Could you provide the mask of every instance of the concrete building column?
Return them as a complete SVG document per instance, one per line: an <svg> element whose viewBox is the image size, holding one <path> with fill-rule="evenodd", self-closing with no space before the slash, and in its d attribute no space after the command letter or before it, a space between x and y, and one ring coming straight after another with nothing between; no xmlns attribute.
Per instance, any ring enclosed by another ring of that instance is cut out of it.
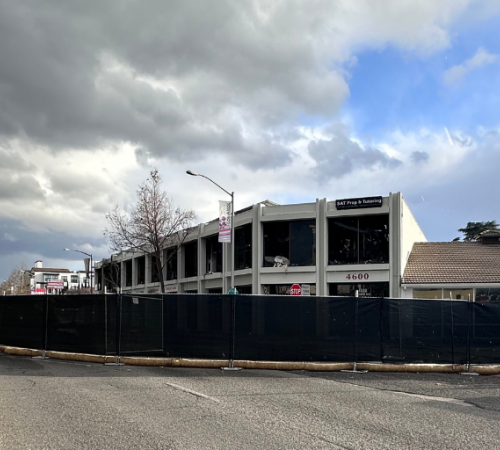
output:
<svg viewBox="0 0 500 450"><path fill-rule="evenodd" d="M179 283L179 279L183 278L183 247L182 245L178 247L177 252L177 281L176 279L177 285L177 292L180 293L185 292L181 283Z"/></svg>
<svg viewBox="0 0 500 450"><path fill-rule="evenodd" d="M262 294L261 279L261 270L263 258L263 245L262 224L261 219L263 206L260 204L255 204L253 207L252 230L252 292L255 294Z"/></svg>
<svg viewBox="0 0 500 450"><path fill-rule="evenodd" d="M201 236L206 225L202 223L198 225L197 250L197 268L198 274L197 289L198 293L202 293L206 292L203 281L202 280L206 271L205 261L206 249L205 243Z"/></svg>
<svg viewBox="0 0 500 450"><path fill-rule="evenodd" d="M327 233L328 231L326 215L326 211L327 199L317 199L316 202L316 295L321 296L328 295L326 277L326 267L328 264L328 237Z"/></svg>
<svg viewBox="0 0 500 450"><path fill-rule="evenodd" d="M125 279L126 275L125 270L125 265L124 261L121 261L118 263L120 268L119 271L119 289L120 293L122 292L125 286Z"/></svg>
<svg viewBox="0 0 500 450"><path fill-rule="evenodd" d="M133 255L132 260L132 272L131 277L132 275L132 281L131 285L132 289L132 294L137 285L137 271L136 264L137 262L135 257Z"/></svg>

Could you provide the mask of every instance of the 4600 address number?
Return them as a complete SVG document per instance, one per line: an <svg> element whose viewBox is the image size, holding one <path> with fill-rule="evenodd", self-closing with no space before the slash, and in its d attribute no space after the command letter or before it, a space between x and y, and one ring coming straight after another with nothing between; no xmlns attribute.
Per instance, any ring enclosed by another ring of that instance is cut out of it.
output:
<svg viewBox="0 0 500 450"><path fill-rule="evenodd" d="M369 278L369 273L353 273L351 274L347 274L346 277L347 280L368 280Z"/></svg>

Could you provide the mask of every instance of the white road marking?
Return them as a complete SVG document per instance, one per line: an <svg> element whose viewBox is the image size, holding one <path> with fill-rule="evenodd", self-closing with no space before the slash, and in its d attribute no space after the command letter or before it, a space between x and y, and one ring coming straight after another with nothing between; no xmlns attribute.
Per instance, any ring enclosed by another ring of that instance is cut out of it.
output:
<svg viewBox="0 0 500 450"><path fill-rule="evenodd" d="M177 389L195 396L209 400L219 403L220 403L220 400L216 398L208 396L202 393L198 392L192 390L176 384L172 383L167 383L165 384L175 389Z"/></svg>

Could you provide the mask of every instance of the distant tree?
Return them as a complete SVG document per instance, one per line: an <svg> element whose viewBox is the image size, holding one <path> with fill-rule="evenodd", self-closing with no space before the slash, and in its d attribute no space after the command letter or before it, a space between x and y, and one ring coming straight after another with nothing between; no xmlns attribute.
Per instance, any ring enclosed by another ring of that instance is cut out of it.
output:
<svg viewBox="0 0 500 450"><path fill-rule="evenodd" d="M23 262L20 266L16 266L11 272L8 278L0 284L0 295L21 295L30 294L30 279L29 274L24 263Z"/></svg>
<svg viewBox="0 0 500 450"><path fill-rule="evenodd" d="M479 234L485 231L490 230L497 230L499 227L499 223L498 225L494 219L493 221L477 222L468 222L466 227L458 229L458 231L464 234L463 241L472 241L476 239Z"/></svg>
<svg viewBox="0 0 500 450"><path fill-rule="evenodd" d="M162 257L162 251L169 246L179 248L185 240L187 234L185 230L189 228L195 216L194 211L185 209L175 206L173 201L162 188L162 179L157 169L153 169L146 181L139 186L137 193L137 201L128 212L122 209L118 205L106 215L109 227L104 230L104 234L110 245L111 251L116 252L128 250L139 251L149 256L153 256L152 261L159 279L162 294L165 288L164 283L163 269L169 261Z"/></svg>

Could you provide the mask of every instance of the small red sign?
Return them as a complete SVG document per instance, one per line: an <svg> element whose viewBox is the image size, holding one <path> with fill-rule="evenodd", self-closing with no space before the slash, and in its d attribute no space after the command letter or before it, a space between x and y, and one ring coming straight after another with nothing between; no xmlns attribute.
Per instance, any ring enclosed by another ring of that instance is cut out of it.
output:
<svg viewBox="0 0 500 450"><path fill-rule="evenodd" d="M301 296L302 294L302 290L300 285L298 284L293 284L291 287L290 291L290 295L295 296Z"/></svg>
<svg viewBox="0 0 500 450"><path fill-rule="evenodd" d="M37 289L33 289L31 292L32 295L45 295L46 292L45 289L41 288L35 288Z"/></svg>

